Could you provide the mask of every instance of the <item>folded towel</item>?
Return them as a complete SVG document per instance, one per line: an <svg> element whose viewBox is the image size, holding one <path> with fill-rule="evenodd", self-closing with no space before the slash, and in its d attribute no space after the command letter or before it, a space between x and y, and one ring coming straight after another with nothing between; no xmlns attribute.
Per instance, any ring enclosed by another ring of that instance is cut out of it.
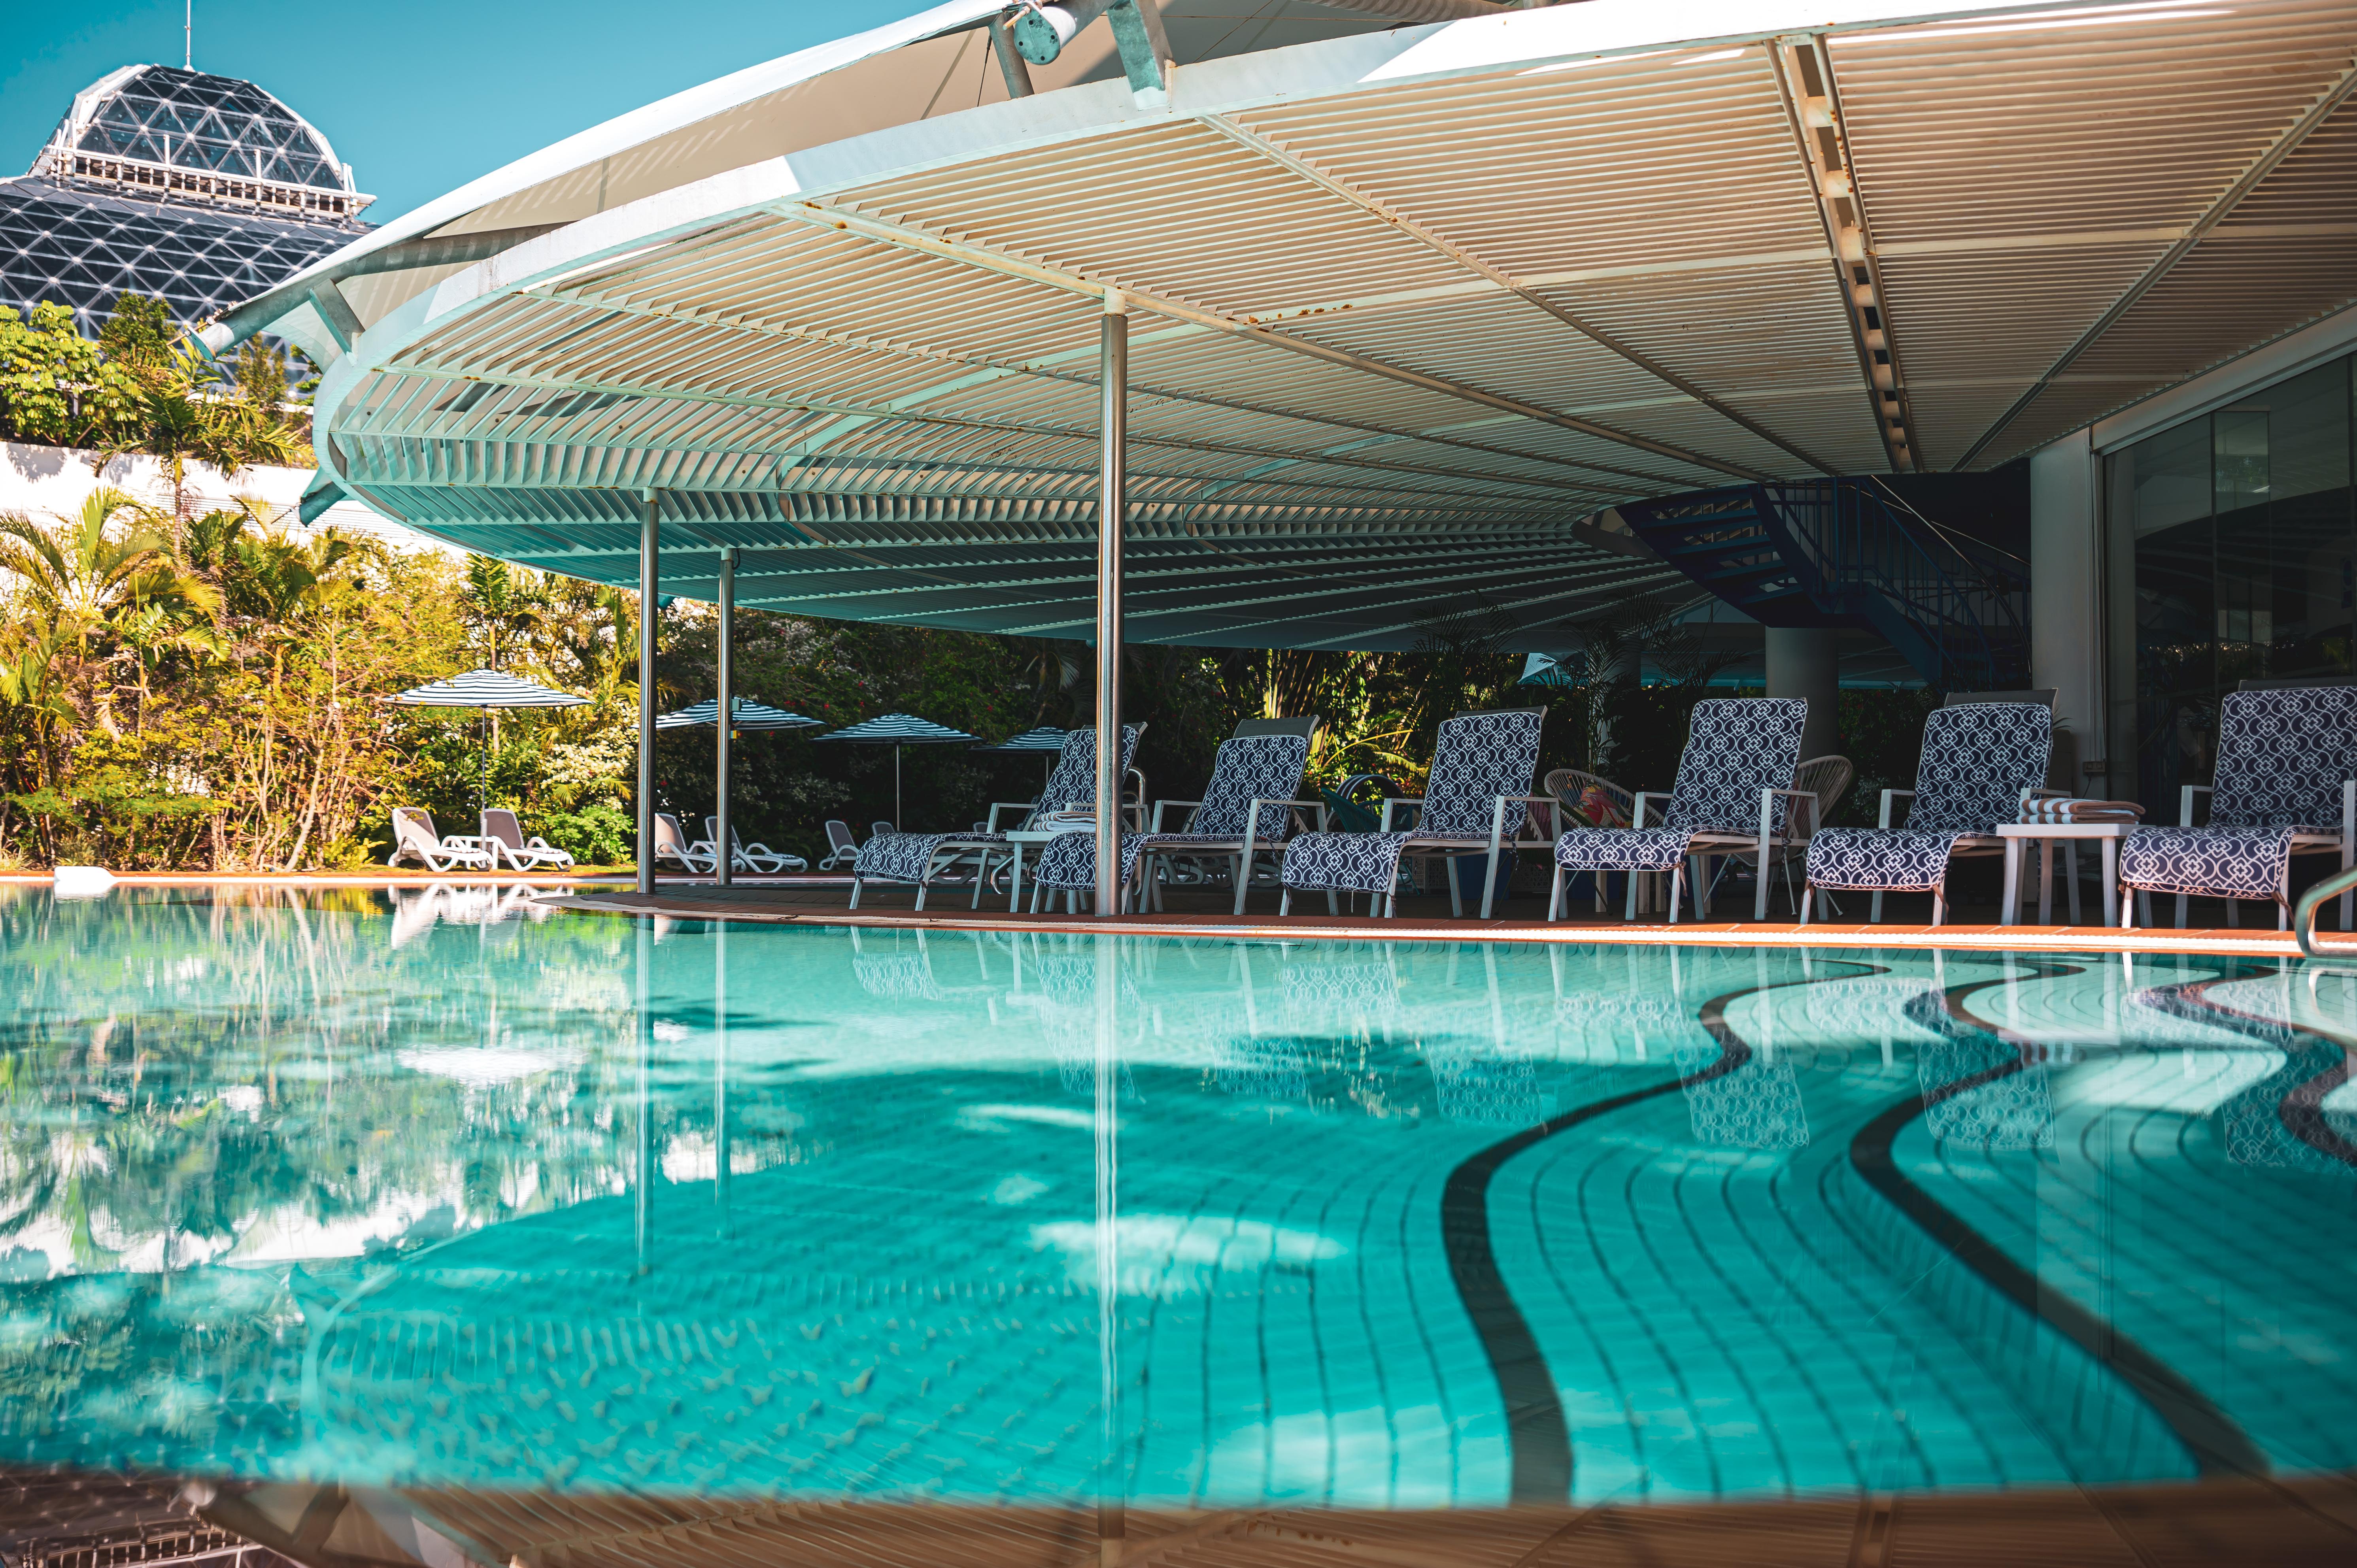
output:
<svg viewBox="0 0 2357 1568"><path fill-rule="evenodd" d="M1058 832L1093 831L1095 824L1095 814L1092 811L1066 809L1039 814L1033 819L1032 830L1037 832Z"/></svg>
<svg viewBox="0 0 2357 1568"><path fill-rule="evenodd" d="M2140 806L2129 801L2072 799L2048 799L2025 801L2020 821L2026 823L2132 823L2139 822L2145 813Z"/></svg>

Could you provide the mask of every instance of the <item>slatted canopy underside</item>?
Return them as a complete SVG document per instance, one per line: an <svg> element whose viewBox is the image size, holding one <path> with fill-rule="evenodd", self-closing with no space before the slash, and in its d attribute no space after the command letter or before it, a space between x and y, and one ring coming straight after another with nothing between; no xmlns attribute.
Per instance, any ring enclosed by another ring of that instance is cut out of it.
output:
<svg viewBox="0 0 2357 1568"><path fill-rule="evenodd" d="M632 582L643 492L661 492L665 592L712 597L720 548L739 547L738 603L824 615L1073 638L1091 626L1098 315L1110 287L1131 311L1130 640L1248 646L1405 647L1434 617L1485 601L1544 628L1674 575L1581 521L1617 502L1759 478L1992 467L2357 298L2357 140L2351 0L2166 1L1898 13L1867 4L1667 8L1596 0L1181 66L1166 109L1140 109L1117 80L992 102L748 165L577 220L441 281L372 322L331 374L319 403L323 463L336 482L396 518L470 549L613 583Z"/></svg>

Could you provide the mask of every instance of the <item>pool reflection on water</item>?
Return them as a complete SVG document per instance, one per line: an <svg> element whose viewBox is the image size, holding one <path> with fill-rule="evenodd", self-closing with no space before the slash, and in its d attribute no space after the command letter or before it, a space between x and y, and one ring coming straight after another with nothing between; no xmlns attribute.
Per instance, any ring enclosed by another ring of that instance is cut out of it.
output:
<svg viewBox="0 0 2357 1568"><path fill-rule="evenodd" d="M285 896L121 891L98 903L0 902L0 981L9 993L0 1236L0 1463L426 1488L1233 1508L1658 1502L2049 1487L2338 1470L2357 1464L2357 1378L2347 1346L2357 1090L2345 1087L2357 979L2336 967L2233 960L1164 940L631 923L464 889Z"/></svg>

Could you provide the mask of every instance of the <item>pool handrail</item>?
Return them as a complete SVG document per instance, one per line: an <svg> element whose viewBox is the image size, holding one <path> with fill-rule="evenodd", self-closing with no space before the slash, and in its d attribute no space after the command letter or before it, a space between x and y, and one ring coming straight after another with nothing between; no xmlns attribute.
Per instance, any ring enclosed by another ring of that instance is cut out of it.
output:
<svg viewBox="0 0 2357 1568"><path fill-rule="evenodd" d="M2357 956L2357 945L2319 948L2314 941L2317 913L2326 902L2357 889L2357 867L2349 867L2324 878L2305 893L2298 901L2291 921L2292 930L2301 952L2311 958Z"/></svg>

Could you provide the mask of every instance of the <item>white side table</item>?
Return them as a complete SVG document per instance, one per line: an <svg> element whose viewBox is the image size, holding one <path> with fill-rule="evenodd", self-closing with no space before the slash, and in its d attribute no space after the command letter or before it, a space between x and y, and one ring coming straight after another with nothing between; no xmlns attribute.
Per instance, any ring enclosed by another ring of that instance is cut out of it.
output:
<svg viewBox="0 0 2357 1568"><path fill-rule="evenodd" d="M2000 912L2001 925L2020 925L2021 871L2025 845L2038 841L2041 850L2040 924L2051 924L2053 849L2056 842L2091 840L2102 843L2102 893L2105 928L2117 926L2117 861L2119 842L2141 824L2131 822L2041 822L1999 824L1996 831L2005 844L2004 886ZM2076 906L2077 891L2075 880L2071 888L2072 903Z"/></svg>

